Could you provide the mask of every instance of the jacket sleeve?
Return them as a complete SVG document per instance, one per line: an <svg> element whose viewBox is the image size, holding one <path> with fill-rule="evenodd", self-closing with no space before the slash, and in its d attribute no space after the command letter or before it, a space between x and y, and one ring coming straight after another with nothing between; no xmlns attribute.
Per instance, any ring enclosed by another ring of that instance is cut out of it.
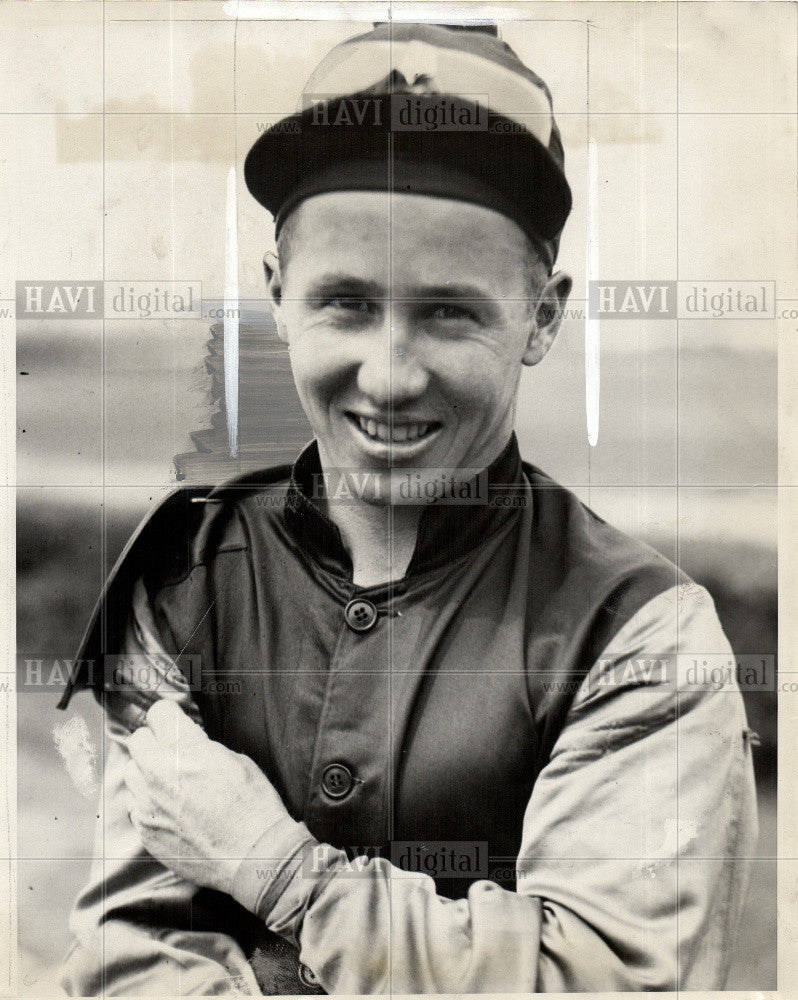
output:
<svg viewBox="0 0 798 1000"><path fill-rule="evenodd" d="M142 722L147 702L158 696L176 700L195 720L199 717L189 689L166 655L155 652L159 647L143 588L139 583L134 593L134 612L121 651L127 663L135 667L130 676L139 689L126 685L105 694L106 721L103 786L90 880L76 902L69 924L75 939L62 971L62 984L70 996L261 995L250 966L237 942L217 928L226 925L219 912L227 903L226 897L203 890L173 874L145 851L126 813L123 772L128 757L124 739Z"/></svg>
<svg viewBox="0 0 798 1000"><path fill-rule="evenodd" d="M622 628L582 682L558 741L533 790L525 815L515 893L486 880L474 883L464 900L439 898L431 877L399 871L383 859L353 861L323 845L304 847L284 885L264 891L256 908L268 927L299 945L302 959L329 993L587 992L723 988L742 905L757 826L752 766L742 698L732 675L711 686L690 681L691 656L732 658L708 593L689 583L655 597Z"/></svg>

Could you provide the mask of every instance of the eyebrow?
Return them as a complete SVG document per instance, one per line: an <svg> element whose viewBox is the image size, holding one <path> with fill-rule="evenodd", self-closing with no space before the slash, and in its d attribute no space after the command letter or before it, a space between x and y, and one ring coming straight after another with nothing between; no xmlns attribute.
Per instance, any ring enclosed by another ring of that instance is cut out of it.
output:
<svg viewBox="0 0 798 1000"><path fill-rule="evenodd" d="M412 301L442 300L447 301L493 301L493 296L487 295L484 290L474 285L463 285L445 284L425 287L422 293L417 295L404 297Z"/></svg>
<svg viewBox="0 0 798 1000"><path fill-rule="evenodd" d="M476 285L464 284L449 284L425 286L413 294L399 296L388 294L380 283L364 280L345 273L332 273L324 275L313 281L305 297L312 300L321 299L331 294L356 298L365 298L380 301L404 301L417 302L440 301L463 302L490 302L494 298Z"/></svg>
<svg viewBox="0 0 798 1000"><path fill-rule="evenodd" d="M343 273L330 273L322 276L312 282L305 297L310 300L323 299L328 296L376 299L383 298L382 286L375 282L365 280Z"/></svg>

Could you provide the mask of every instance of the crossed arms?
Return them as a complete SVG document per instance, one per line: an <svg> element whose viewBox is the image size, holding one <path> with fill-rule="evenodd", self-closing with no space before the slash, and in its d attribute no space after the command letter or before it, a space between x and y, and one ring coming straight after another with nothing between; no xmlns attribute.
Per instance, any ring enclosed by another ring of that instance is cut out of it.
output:
<svg viewBox="0 0 798 1000"><path fill-rule="evenodd" d="M219 901L231 899L299 950L301 960L329 993L576 992L723 988L744 897L748 865L756 837L755 795L743 704L735 686L699 691L678 678L666 684L623 667L646 655L730 653L707 592L693 586L669 589L648 603L616 635L577 694L560 737L534 788L524 817L515 893L486 880L474 883L465 899L441 898L431 877L401 871L382 858L350 864L343 853L321 844L288 814L267 777L249 760L206 738L189 691L174 678L165 678L164 697L143 720L122 695L108 705L104 799L92 876L72 915L75 942L63 978L70 994L261 994L247 955L218 912ZM137 599L126 642L128 652L165 658L146 604ZM604 672L626 681L602 685Z"/></svg>

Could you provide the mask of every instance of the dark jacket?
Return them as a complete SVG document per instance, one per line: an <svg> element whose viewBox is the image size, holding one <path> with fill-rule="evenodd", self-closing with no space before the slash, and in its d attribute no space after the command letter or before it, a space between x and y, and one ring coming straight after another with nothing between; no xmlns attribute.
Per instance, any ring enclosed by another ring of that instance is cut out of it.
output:
<svg viewBox="0 0 798 1000"><path fill-rule="evenodd" d="M584 951L583 932L594 950L592 979L572 960L546 986L544 897L517 867L535 838L546 843L547 808L530 815L540 780L561 758L557 749L590 733L593 741L576 752L559 789L588 780L589 765L615 751L619 767L630 744L658 732L648 751L660 755L678 711L710 711L706 692L674 692L678 686L678 625L660 621L668 594L707 596L663 557L607 525L533 466L522 466L514 438L488 472L488 502L468 506L432 505L423 514L415 553L403 580L370 588L354 588L350 561L335 526L310 499L312 478L319 468L314 445L291 470L256 475L214 491L180 491L140 531L116 570L80 655L96 664L74 686L92 685L106 705L116 737L135 726L154 699L180 696L210 736L249 757L269 776L292 814L319 840L354 856L382 857L402 868L419 845L462 843L459 871L441 871L431 861L432 892L441 899L467 900L486 877L509 895L544 900L528 928L531 967L521 981L507 985L486 974L474 988L671 989L686 983L677 953L698 939L663 949L614 939L614 923L645 918L651 886L643 886L644 899L602 901L611 916L596 927L595 889L587 886L565 905L574 909L581 930L562 946ZM145 889L113 919L188 934L226 932L252 963L264 992L293 992L309 988L294 978L298 959L262 923L226 898L184 890L181 904L154 908ZM707 775L704 803L727 797L731 780L738 803L731 807L729 823L745 815L743 841L751 840L752 788L739 693L731 691L712 710L722 733L736 733L728 764ZM617 683L617 690L596 691L608 672L632 655L669 660L669 690L652 683L652 702L630 723L628 694L646 681ZM382 983L310 945L319 977L329 990L378 991ZM120 683L117 652L143 657L151 662L150 632L165 655L152 683ZM743 875L727 886L721 937L728 937L741 903ZM596 869L625 839L595 830ZM650 629L649 648L616 650L619 633ZM726 958L699 960L700 986L716 985ZM675 801L650 803L641 828L660 827ZM692 776L705 765L710 746L692 747L685 765ZM689 641L711 642L706 628L721 634L712 611ZM633 800L640 773L628 773L617 804ZM574 829L591 826L588 786L584 814L571 811ZM86 937L86 896L75 911L79 936ZM430 988L429 980L407 975L408 991ZM303 946L301 925L282 934L294 945ZM72 978L73 988L86 991L86 972ZM365 618L359 623L349 602L360 600ZM607 821L606 804L591 818L596 825ZM698 906L709 921L710 891ZM599 736L586 706L607 730Z"/></svg>

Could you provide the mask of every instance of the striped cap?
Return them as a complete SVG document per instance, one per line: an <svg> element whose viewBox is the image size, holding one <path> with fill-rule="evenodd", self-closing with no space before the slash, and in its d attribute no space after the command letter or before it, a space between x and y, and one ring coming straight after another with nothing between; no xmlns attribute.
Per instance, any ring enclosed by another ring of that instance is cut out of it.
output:
<svg viewBox="0 0 798 1000"><path fill-rule="evenodd" d="M495 29L469 30L430 24L383 24L334 48L321 62L305 85L298 112L276 123L255 142L245 161L245 179L251 194L275 216L276 231L302 199L333 190L381 190L446 197L484 205L510 217L530 238L551 266L555 260L561 232L571 208L571 193L565 177L563 150L548 88L495 33Z"/></svg>

